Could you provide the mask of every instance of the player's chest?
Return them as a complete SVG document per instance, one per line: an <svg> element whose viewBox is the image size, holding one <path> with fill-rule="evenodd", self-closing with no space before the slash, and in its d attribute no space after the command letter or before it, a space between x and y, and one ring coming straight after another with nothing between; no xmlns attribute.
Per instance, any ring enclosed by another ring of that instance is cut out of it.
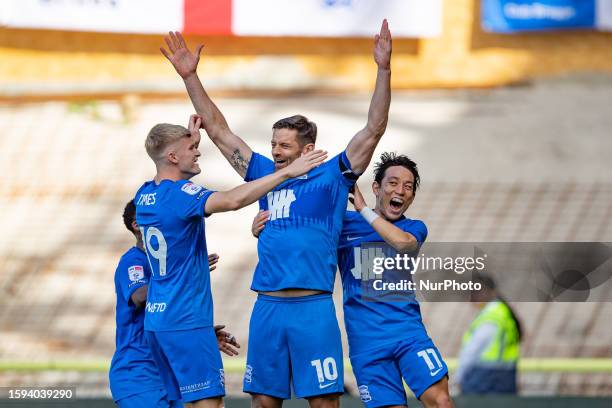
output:
<svg viewBox="0 0 612 408"><path fill-rule="evenodd" d="M302 217L309 218L326 218L331 216L336 213L340 201L344 200L342 205L346 206L346 197L343 198L337 184L323 178L312 178L314 179L298 180L294 179L278 187L274 190L266 194L260 201L260 208L270 211L270 220L273 221L279 219Z"/></svg>

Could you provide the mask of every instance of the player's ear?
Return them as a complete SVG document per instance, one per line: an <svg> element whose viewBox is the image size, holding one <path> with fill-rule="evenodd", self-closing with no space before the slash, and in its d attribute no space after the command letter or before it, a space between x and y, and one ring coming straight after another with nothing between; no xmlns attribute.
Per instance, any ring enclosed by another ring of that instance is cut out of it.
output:
<svg viewBox="0 0 612 408"><path fill-rule="evenodd" d="M166 157L167 161L173 164L178 164L178 160L176 152L174 150L170 150L166 153Z"/></svg>
<svg viewBox="0 0 612 408"><path fill-rule="evenodd" d="M380 186L378 182L374 181L372 184L372 190L375 196L378 197L379 195L380 190Z"/></svg>
<svg viewBox="0 0 612 408"><path fill-rule="evenodd" d="M303 146L302 150L302 154L305 154L310 152L314 150L315 146L314 143L307 143L307 144Z"/></svg>
<svg viewBox="0 0 612 408"><path fill-rule="evenodd" d="M139 227L137 223L136 224L136 220L133 220L131 224L132 230L136 232L139 232Z"/></svg>

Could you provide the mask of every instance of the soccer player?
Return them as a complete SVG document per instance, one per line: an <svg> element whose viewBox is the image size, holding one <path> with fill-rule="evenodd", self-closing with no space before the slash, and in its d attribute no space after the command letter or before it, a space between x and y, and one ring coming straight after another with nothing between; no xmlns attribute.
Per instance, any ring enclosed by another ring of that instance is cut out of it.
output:
<svg viewBox="0 0 612 408"><path fill-rule="evenodd" d="M285 182L260 201L260 207L269 211L268 226L258 241L259 262L255 271L251 288L259 293L250 321L247 363L244 379L244 391L252 395L254 407L280 407L283 400L291 398L291 385L297 398L308 398L311 407L335 407L339 405L339 396L343 391L343 363L340 333L331 296L337 261L336 251L349 191L360 173L365 170L386 127L390 102L390 83L391 35L385 19L374 42L374 59L378 67L375 90L371 102L366 126L354 136L344 151L323 165L302 177ZM317 126L302 115L297 115L277 121L273 126L271 145L273 160L256 153L240 138L231 131L223 115L206 93L196 73L202 46L197 47L195 54L191 53L180 33L172 33L165 39L169 50L160 49L183 79L195 109L202 117L207 134L236 171L247 181L259 179L282 171L315 147Z"/></svg>
<svg viewBox="0 0 612 408"><path fill-rule="evenodd" d="M180 393L183 401L198 407L221 407L224 390L224 374L213 325L213 309L206 242L204 217L215 213L239 209L252 203L282 182L306 173L322 163L326 157L325 151L311 151L280 171L225 192L214 192L188 180L202 171L198 166L201 119L198 115L191 115L188 129L180 125L160 124L153 127L146 138L145 148L157 168L156 178L143 184L135 195L136 219L141 232L151 273L146 305L145 325L146 335L154 358L158 366L172 381L166 383L166 387Z"/></svg>
<svg viewBox="0 0 612 408"><path fill-rule="evenodd" d="M372 187L376 200L374 211L368 208L356 184L352 203L358 212L346 211L338 252L338 263L342 278L344 301L344 316L353 371L356 377L361 399L368 408L387 407L405 407L407 403L402 378L426 407L451 407L447 381L448 369L436 347L428 336L422 321L418 303L364 299L362 279L369 279L361 274L367 267L364 263L372 261L369 249L362 249L362 244L367 243L385 242L398 252L418 253L419 247L426 240L427 228L422 221L409 219L403 215L413 201L420 179L416 164L406 156L384 153L375 169L375 180ZM267 213L262 211L255 217L252 227L253 236L258 237L267 226Z"/></svg>
<svg viewBox="0 0 612 408"><path fill-rule="evenodd" d="M124 207L123 220L126 227L135 237L136 245L131 248L122 256L114 276L116 296L116 350L111 363L109 377L112 396L117 405L122 408L181 407L180 394L174 393L172 388L167 391L144 337L144 306L147 295L147 287L150 276L150 271L143 245L142 237L135 220L136 216L136 208L132 200ZM224 326L214 326L219 349L230 356L239 354L234 347L240 347L233 336L223 330ZM211 254L209 258L210 270L214 269L218 259L217 254Z"/></svg>
<svg viewBox="0 0 612 408"><path fill-rule="evenodd" d="M362 279L367 280L365 263L373 261L368 256L371 251L361 249L363 243L384 242L400 253L412 253L415 257L427 236L427 229L423 221L406 218L404 214L412 203L419 185L420 179L416 164L406 156L384 153L375 167L372 189L377 201L374 210L368 208L359 189L355 185L353 204L357 212L349 211L345 215L338 253L339 267L343 283L344 315L352 367L358 384L361 399L368 408L387 406L407 406L406 398L401 377L427 408L433 407L444 408L452 406L448 390L448 369L435 345L429 337L423 324L418 301L375 301L364 298Z"/></svg>

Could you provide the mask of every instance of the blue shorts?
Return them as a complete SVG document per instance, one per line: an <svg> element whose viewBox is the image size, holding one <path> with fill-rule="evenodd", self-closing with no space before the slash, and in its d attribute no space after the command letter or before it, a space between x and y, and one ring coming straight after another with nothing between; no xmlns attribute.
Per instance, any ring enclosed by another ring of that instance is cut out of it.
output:
<svg viewBox="0 0 612 408"><path fill-rule="evenodd" d="M343 393L343 358L340 331L331 294L324 294L292 298L273 297L260 294L254 306L250 321L247 363L243 384L244 393L261 394L283 399L291 399L291 385L297 398L305 398L335 393Z"/></svg>
<svg viewBox="0 0 612 408"><path fill-rule="evenodd" d="M169 401L168 396L165 389L159 389L157 390L152 390L123 398L116 402L119 408L183 408L183 405L181 401Z"/></svg>
<svg viewBox="0 0 612 408"><path fill-rule="evenodd" d="M223 366L213 326L197 329L173 331L160 331L156 332L146 331L147 338L153 357L156 362L163 380L170 396L180 395L183 402L191 402L208 398L221 397L225 395Z"/></svg>
<svg viewBox="0 0 612 408"><path fill-rule="evenodd" d="M385 346L376 347L366 352L351 356L351 363L357 382L362 402L369 408L393 405L407 405L406 394L403 386L402 377L418 399L430 387L448 375L448 369L438 350L429 337L425 335L419 337L405 340Z"/></svg>

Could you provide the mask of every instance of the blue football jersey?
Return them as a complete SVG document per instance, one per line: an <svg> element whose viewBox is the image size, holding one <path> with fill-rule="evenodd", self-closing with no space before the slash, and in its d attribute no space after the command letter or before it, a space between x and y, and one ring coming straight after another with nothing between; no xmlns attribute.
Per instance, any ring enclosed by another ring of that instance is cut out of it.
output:
<svg viewBox="0 0 612 408"><path fill-rule="evenodd" d="M114 278L117 301L116 302L116 350L112 360L109 375L111 393L115 401L150 390L165 388L144 336L144 308L137 308L130 299L133 293L139 288L148 284L150 276L150 270L145 252L136 247L132 247L122 257L116 270Z"/></svg>
<svg viewBox="0 0 612 408"><path fill-rule="evenodd" d="M259 261L254 274L251 289L257 291L275 291L292 288L297 288L332 292L337 264L337 246L342 226L342 220L346 207L349 190L355 181L350 179L352 173L346 153L341 153L305 175L285 181L261 199L259 203L261 209L270 211L269 219L258 240L258 251ZM250 181L263 177L274 172L274 161L254 152L250 161L245 180Z"/></svg>
<svg viewBox="0 0 612 408"><path fill-rule="evenodd" d="M208 258L205 234L204 210L206 201L214 192L186 180L177 181L163 180L159 185L152 181L146 182L138 191L135 197L137 223L141 229L149 264L152 271L146 308L145 326L146 330L155 331L182 330L211 326L213 322L213 305L211 291Z"/></svg>
<svg viewBox="0 0 612 408"><path fill-rule="evenodd" d="M385 301L384 297L377 300L364 296L362 277L362 270L367 270L363 263L372 261L366 248L362 253L362 245L368 243L385 242L382 238L367 222L360 214L354 211L347 211L344 218L343 227L338 248L338 264L342 278L343 292L344 318L351 356L386 344L413 337L419 336L426 333L422 320L418 301ZM421 245L425 241L427 234L427 228L423 222L402 217L393 224L414 236Z"/></svg>

